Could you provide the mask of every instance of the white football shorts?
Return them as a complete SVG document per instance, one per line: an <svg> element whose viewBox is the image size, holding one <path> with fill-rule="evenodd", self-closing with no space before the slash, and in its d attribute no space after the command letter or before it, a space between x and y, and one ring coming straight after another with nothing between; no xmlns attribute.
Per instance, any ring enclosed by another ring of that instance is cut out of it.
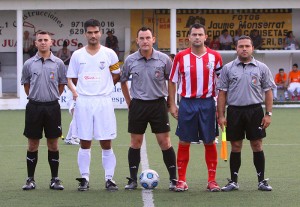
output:
<svg viewBox="0 0 300 207"><path fill-rule="evenodd" d="M77 134L79 139L86 140L110 140L115 139L117 135L116 126L116 119L113 105L111 97L105 96L88 96L78 95L74 112L74 116L76 120L77 128Z"/></svg>

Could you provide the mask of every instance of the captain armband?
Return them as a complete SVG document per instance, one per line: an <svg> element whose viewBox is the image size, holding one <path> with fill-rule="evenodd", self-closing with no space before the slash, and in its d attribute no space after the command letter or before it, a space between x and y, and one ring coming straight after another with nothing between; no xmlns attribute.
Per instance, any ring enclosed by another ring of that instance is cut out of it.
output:
<svg viewBox="0 0 300 207"><path fill-rule="evenodd" d="M111 72L111 73L115 74L119 74L120 73L120 69L119 62L115 63L115 64L110 66L109 68Z"/></svg>

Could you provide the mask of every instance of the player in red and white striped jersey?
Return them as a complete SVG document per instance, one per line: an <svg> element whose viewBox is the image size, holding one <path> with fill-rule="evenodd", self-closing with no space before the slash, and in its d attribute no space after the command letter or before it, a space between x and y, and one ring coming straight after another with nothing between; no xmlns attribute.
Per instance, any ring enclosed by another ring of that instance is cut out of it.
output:
<svg viewBox="0 0 300 207"><path fill-rule="evenodd" d="M176 134L179 138L179 142L177 158L178 172L179 179L176 187L176 191L184 191L188 189L186 182L186 171L189 160L189 150L191 142L203 141L205 148L205 156L208 172L208 179L207 190L214 192L221 190L215 180L217 163L217 150L214 142L216 134L215 129L216 118L215 117L216 110L214 98L216 94L216 82L217 74L222 66L222 59L219 53L206 47L204 43L207 37L205 27L200 24L195 24L190 27L189 34L189 39L191 47L178 53L175 57L169 80L169 96L170 112L174 118L178 119L178 124ZM176 85L178 83L178 93L181 97L180 104L178 109L175 103Z"/></svg>

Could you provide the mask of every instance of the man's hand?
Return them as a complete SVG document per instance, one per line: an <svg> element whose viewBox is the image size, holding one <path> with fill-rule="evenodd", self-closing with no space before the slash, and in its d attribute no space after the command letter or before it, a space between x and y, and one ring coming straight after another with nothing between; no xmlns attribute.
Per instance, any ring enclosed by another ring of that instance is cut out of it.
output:
<svg viewBox="0 0 300 207"><path fill-rule="evenodd" d="M72 91L73 97L73 99L75 102L78 96L77 91L76 93L76 89L73 93Z"/></svg>
<svg viewBox="0 0 300 207"><path fill-rule="evenodd" d="M177 120L178 118L178 108L175 104L171 104L173 105L170 105L169 111L173 117Z"/></svg>
<svg viewBox="0 0 300 207"><path fill-rule="evenodd" d="M265 128L266 130L267 126L268 128L271 122L271 116L267 115L265 115L262 120L261 125L264 130Z"/></svg>
<svg viewBox="0 0 300 207"><path fill-rule="evenodd" d="M222 131L224 131L226 126L227 126L227 121L225 117L223 115L222 117L218 117L218 123Z"/></svg>

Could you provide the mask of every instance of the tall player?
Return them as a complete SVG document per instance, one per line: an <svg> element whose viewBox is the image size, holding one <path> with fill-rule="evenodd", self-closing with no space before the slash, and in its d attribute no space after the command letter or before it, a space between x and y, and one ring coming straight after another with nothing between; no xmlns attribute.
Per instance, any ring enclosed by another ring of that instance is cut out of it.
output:
<svg viewBox="0 0 300 207"><path fill-rule="evenodd" d="M189 40L191 47L178 53L175 57L170 75L169 84L170 112L174 118L178 120L178 124L176 134L179 138L178 152L177 157L178 174L179 178L175 190L180 192L188 190L188 186L186 182L186 173L187 167L190 157L189 153L190 149L190 143L202 140L205 147L205 156L208 172L208 179L207 190L213 192L221 191L215 179L217 164L217 148L214 142L216 135L216 114L216 110L214 98L216 94L215 90L216 80L216 71L222 68L222 60L220 54L215 51L205 47L204 43L207 37L205 27L200 24L193 24L189 30ZM178 109L175 103L176 85L178 82L178 93L181 97L180 104Z"/></svg>
<svg viewBox="0 0 300 207"><path fill-rule="evenodd" d="M75 51L72 56L70 62L67 75L68 79L68 85L73 94L73 97L76 102L76 106L74 112L74 116L77 126L77 134L80 139L80 148L78 152L78 164L81 177L76 179L79 181L78 191L85 191L89 189L89 182L92 139L99 140L102 151L102 164L105 171L106 189L110 191L119 190L113 179L116 163L116 158L112 148L112 140L116 138L116 120L112 101L110 95L112 93L114 85L120 78L120 71L117 54L114 51L100 44L101 31L100 30L100 21L93 19L84 22L85 36L88 42L87 46ZM77 82L76 89L74 83Z"/></svg>

